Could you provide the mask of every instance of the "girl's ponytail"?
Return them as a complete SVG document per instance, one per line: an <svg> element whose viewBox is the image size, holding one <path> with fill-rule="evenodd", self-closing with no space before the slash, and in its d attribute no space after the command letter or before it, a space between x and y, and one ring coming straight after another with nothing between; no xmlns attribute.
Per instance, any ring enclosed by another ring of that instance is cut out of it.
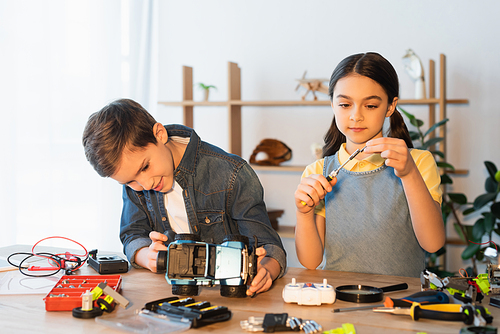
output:
<svg viewBox="0 0 500 334"><path fill-rule="evenodd" d="M387 134L388 137L403 139L409 149L414 147L407 127L402 116L397 108L390 117L390 128Z"/></svg>
<svg viewBox="0 0 500 334"><path fill-rule="evenodd" d="M336 122L334 117L331 124L329 129L324 138L325 144L323 147L322 154L323 157L334 155L340 148L342 144L346 142L346 138L344 134L341 133L337 127Z"/></svg>

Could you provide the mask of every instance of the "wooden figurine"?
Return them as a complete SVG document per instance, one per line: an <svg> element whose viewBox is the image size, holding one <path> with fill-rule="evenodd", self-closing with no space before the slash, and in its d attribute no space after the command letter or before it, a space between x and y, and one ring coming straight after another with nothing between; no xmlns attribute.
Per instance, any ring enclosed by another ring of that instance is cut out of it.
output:
<svg viewBox="0 0 500 334"><path fill-rule="evenodd" d="M306 93L302 96L302 100L305 100L306 97L309 92L312 92L315 101L317 100L317 96L316 96L315 92L319 92L328 95L328 86L323 84L323 82L329 82L329 79L305 79L307 71L305 71L302 78L300 79L296 79L299 83L296 88L297 91L301 86L307 89Z"/></svg>

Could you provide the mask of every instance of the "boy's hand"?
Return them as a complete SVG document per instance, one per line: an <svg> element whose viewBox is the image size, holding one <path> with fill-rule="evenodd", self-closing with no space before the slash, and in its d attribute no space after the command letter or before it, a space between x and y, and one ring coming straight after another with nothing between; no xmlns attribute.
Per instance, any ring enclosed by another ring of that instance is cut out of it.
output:
<svg viewBox="0 0 500 334"><path fill-rule="evenodd" d="M151 231L149 236L152 241L151 245L149 246L148 259L148 268L153 272L157 272L157 259L159 251L164 251L168 250L164 243L168 240L167 236L161 233L155 231Z"/></svg>
<svg viewBox="0 0 500 334"><path fill-rule="evenodd" d="M149 236L152 241L151 245L149 247L141 248L136 254L135 258L135 262L141 266L148 269L153 272L157 272L157 259L159 251L165 251L168 249L165 245L164 242L168 240L168 236L155 231L151 231Z"/></svg>
<svg viewBox="0 0 500 334"><path fill-rule="evenodd" d="M395 138L383 137L371 140L367 142L367 148L365 149L365 153L380 153L382 158L386 159L385 163L386 165L394 168L395 175L401 179L412 172L418 171L416 165L404 140Z"/></svg>
<svg viewBox="0 0 500 334"><path fill-rule="evenodd" d="M279 265L275 259L270 258L266 258L267 251L262 247L258 247L255 252L258 257L257 262L257 273L246 292L248 296L252 296L255 293L259 293L264 292L270 289L273 282L273 278L271 274L272 266L277 265L279 271ZM276 262L275 264L270 261Z"/></svg>
<svg viewBox="0 0 500 334"><path fill-rule="evenodd" d="M307 213L312 211L326 195L329 192L334 188L332 188L336 183L338 179L334 178L329 183L324 175L318 174L313 174L309 176L302 178L300 184L299 184L295 193L295 203L298 211L302 213Z"/></svg>

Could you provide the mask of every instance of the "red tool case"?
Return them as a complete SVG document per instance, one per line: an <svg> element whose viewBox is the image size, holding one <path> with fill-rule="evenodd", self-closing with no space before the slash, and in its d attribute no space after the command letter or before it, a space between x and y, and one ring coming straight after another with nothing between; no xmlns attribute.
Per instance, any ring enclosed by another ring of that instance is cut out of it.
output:
<svg viewBox="0 0 500 334"><path fill-rule="evenodd" d="M46 311L72 311L74 308L82 306L82 295L85 291L94 289L100 282L105 282L118 293L121 289L122 279L121 275L63 275L60 279L44 299ZM50 295L64 295L56 297Z"/></svg>

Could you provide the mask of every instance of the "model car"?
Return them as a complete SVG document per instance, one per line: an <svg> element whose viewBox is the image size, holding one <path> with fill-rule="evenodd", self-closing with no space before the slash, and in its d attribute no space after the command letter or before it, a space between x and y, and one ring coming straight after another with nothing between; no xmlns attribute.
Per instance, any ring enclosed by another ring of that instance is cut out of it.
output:
<svg viewBox="0 0 500 334"><path fill-rule="evenodd" d="M220 285L220 295L227 297L246 297L247 285L253 280L257 270L257 257L255 253L257 242L255 239L255 247L250 247L248 237L240 235L229 235L224 238L222 244L213 244L200 241L199 236L194 234L176 234L174 241L168 244L168 250L159 252L157 260L157 271L166 270L166 281L172 285L172 294L194 296L199 294L199 286L211 286Z"/></svg>

